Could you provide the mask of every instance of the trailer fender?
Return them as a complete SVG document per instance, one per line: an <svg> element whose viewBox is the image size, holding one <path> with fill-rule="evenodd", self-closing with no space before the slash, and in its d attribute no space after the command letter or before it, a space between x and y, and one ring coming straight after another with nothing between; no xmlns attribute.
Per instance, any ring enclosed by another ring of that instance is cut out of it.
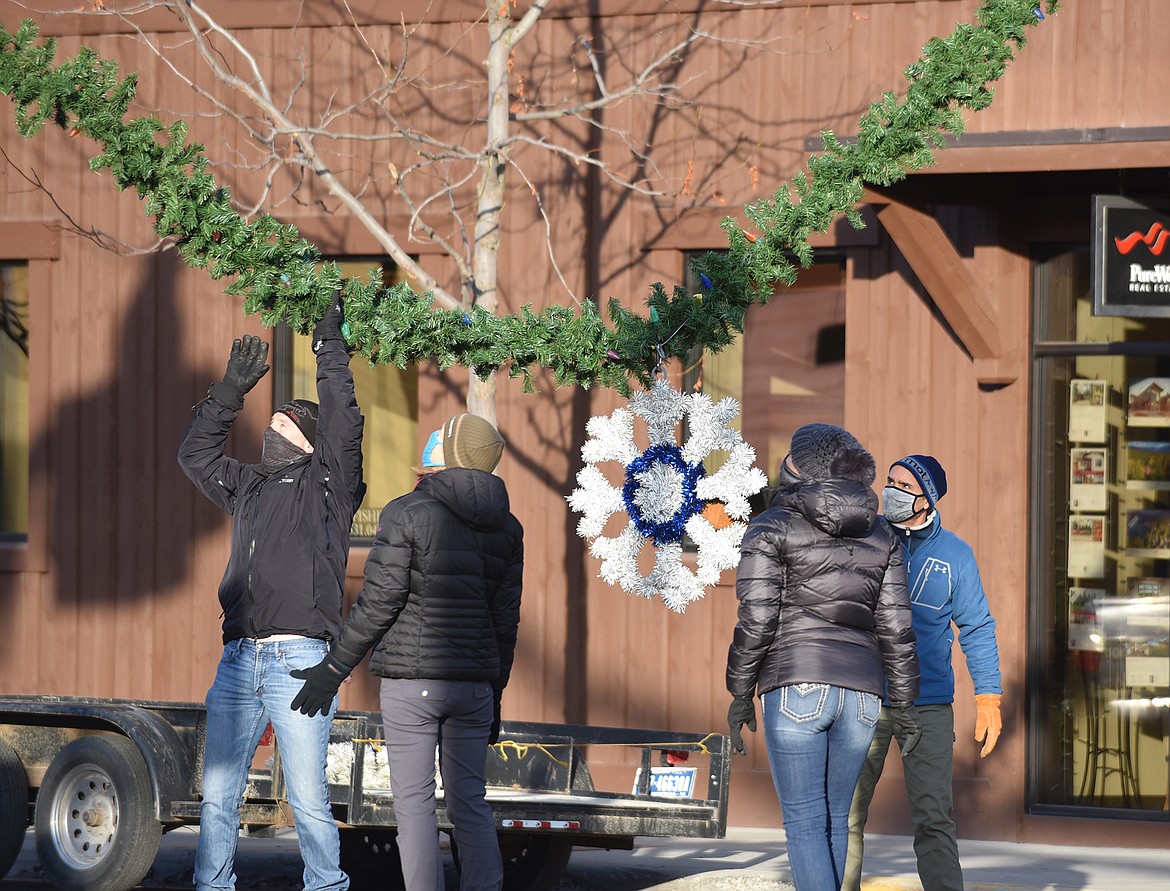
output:
<svg viewBox="0 0 1170 891"><path fill-rule="evenodd" d="M106 704L46 700L33 702L0 704L0 723L43 725L90 730L112 731L129 738L140 752L149 773L155 814L160 822L166 824L175 822L171 809L172 802L184 800L190 796L192 768L187 748L174 729L165 719L145 708L127 704L113 703Z"/></svg>

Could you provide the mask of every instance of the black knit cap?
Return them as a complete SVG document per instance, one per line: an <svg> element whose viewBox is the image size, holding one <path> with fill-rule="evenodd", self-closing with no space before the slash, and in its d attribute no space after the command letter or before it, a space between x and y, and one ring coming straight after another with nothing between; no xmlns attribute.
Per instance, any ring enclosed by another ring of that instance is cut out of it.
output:
<svg viewBox="0 0 1170 891"><path fill-rule="evenodd" d="M876 476L876 467L872 457L852 434L838 426L820 423L811 423L798 428L793 434L790 447L790 456L792 463L801 476L811 480L825 480L836 477L852 479L867 485L872 484Z"/></svg>
<svg viewBox="0 0 1170 891"><path fill-rule="evenodd" d="M318 404L309 400L295 399L279 407L278 412L286 415L294 422L311 446L315 447L318 412Z"/></svg>

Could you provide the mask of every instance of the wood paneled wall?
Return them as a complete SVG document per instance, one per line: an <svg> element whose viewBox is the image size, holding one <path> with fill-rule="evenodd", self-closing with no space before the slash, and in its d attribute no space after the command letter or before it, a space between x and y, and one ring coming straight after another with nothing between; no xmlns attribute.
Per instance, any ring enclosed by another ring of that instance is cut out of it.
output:
<svg viewBox="0 0 1170 891"><path fill-rule="evenodd" d="M197 494L173 458L194 404L221 374L232 337L264 330L203 273L184 269L172 250L119 256L96 243L93 229L140 248L154 242L139 202L85 166L95 147L52 128L30 141L16 135L10 105L0 102L0 221L61 221L60 252L37 290L33 350L49 358L33 385L45 416L34 445L46 457L44 566L24 569L0 562L0 614L8 628L0 654L0 691L193 700L203 698L219 653L217 585L226 559L228 520ZM584 170L536 159L563 276L578 295L642 309L652 281L681 282L684 250L716 249L726 244L718 227L684 226L689 209L712 220L769 194L805 162L804 140L824 128L852 134L858 115L885 90L901 91L902 71L929 38L974 15L974 0L849 3L826 0L759 10L688 5L689 22L734 40L700 47L679 63L678 81L700 77L696 107L655 115L630 102L607 117L665 150L657 164L684 194L672 207L620 192ZM964 672L957 707L956 788L963 834L1023 838L1025 726L1027 355L1029 285L1026 252L1001 232L995 213L960 211L954 240L991 295L1019 374L1006 388L980 389L969 357L941 324L902 258L877 231L848 252L846 421L880 462L911 451L935 454L949 472L943 519L974 546L999 624L1005 679L1005 736L992 760L978 760ZM517 382L501 381L498 419L509 446L500 469L528 535L524 607L516 672L503 704L506 718L723 732L727 701L722 675L735 614L733 572L681 616L604 583L574 530L577 518L568 509L587 419L623 403L615 393L558 390L546 379L537 395L523 395ZM969 121L973 133L1165 126L1165 102L1157 85L1170 81L1170 21L1157 0L1076 0L1039 28L998 87L994 105ZM258 195L258 181L221 163L239 128L201 115L207 107L135 41L85 17L48 18L65 55L84 42L140 76L141 108L186 115L223 177L245 201ZM586 30L605 44L611 60L647 58L676 23L674 11L602 3L598 19L548 18L516 58L529 83L570 84L571 40ZM531 257L545 230L532 206L517 198L510 205L500 254L502 311L566 299L558 278ZM311 76L297 106L308 114L369 85L366 51L346 28L309 29ZM737 825L774 825L779 817L759 733L736 765L730 820ZM439 81L456 78L483 55L482 41L457 22L421 28L411 48ZM373 242L349 221L287 201L274 210L330 252L369 252ZM467 374L423 368L419 430L428 431L461 407ZM237 455L254 459L270 407L269 379L251 395L228 445ZM594 775L628 786L634 765L598 751ZM361 675L341 694L347 707L376 708L373 681ZM879 825L898 827L898 786L887 782L875 814ZM256 29L243 35L271 58L282 55L282 32ZM170 61L194 63L191 46L160 32ZM388 225L404 235L404 216L375 182ZM632 169L623 145L607 138L598 147L606 159ZM979 165L982 149L955 148L946 163ZM12 30L26 9L0 1L0 22ZM369 27L374 45L394 45L394 26ZM452 118L476 116L478 98L468 92ZM349 594L356 594L364 553L354 549ZM435 113L421 106L409 110L419 124ZM80 37L65 28L68 21L93 32ZM440 264L434 274L450 282L453 270ZM316 185L311 198L331 203Z"/></svg>

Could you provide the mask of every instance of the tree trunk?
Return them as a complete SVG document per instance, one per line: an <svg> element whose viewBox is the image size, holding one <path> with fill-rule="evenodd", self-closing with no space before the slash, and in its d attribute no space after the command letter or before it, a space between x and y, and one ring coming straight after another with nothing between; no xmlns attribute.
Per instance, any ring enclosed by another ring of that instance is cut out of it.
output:
<svg viewBox="0 0 1170 891"><path fill-rule="evenodd" d="M475 307L493 314L498 312L498 262L501 220L505 190L506 158L506 141L509 131L508 109L509 105L508 63L511 50L510 4L487 0L489 47L486 63L488 100L487 129L472 256L471 302ZM497 424L495 400L497 388L496 373L483 381L472 370L469 375L468 410Z"/></svg>

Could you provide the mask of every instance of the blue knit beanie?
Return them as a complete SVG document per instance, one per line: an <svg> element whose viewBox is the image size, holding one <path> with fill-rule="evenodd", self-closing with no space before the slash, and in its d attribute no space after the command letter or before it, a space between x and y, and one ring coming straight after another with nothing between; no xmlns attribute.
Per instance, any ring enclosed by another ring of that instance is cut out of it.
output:
<svg viewBox="0 0 1170 891"><path fill-rule="evenodd" d="M908 456L895 462L890 466L900 466L905 468L913 474L918 481L932 509L947 492L947 482L945 472L937 460L931 456L918 454Z"/></svg>

